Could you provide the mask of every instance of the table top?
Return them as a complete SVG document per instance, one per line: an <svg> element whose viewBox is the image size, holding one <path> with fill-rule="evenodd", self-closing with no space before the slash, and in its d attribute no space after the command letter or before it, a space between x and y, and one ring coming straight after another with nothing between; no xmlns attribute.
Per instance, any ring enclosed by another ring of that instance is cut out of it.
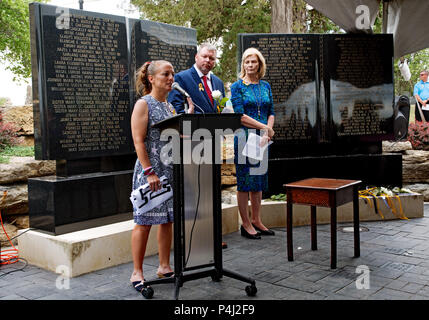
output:
<svg viewBox="0 0 429 320"><path fill-rule="evenodd" d="M340 179L318 178L311 178L293 182L288 184L284 184L284 187L289 188L299 188L314 189L333 190L337 190L358 184L362 182L361 180L348 180Z"/></svg>

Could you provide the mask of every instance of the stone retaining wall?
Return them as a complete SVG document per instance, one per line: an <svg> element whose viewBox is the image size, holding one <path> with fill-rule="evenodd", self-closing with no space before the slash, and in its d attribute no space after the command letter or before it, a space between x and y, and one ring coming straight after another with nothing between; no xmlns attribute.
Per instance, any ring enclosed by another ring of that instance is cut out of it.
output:
<svg viewBox="0 0 429 320"><path fill-rule="evenodd" d="M419 150L413 150L410 142L393 142L383 141L383 152L388 153L401 153L402 155L403 164L402 171L403 187L407 188L414 192L422 194L425 202L429 202L429 151Z"/></svg>

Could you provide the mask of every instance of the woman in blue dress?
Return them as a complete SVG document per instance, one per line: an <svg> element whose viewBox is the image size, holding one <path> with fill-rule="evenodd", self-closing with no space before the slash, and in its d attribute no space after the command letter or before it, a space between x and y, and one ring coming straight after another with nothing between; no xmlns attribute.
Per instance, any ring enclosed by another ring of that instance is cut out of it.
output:
<svg viewBox="0 0 429 320"><path fill-rule="evenodd" d="M131 130L137 158L134 170L132 187L135 191L139 186L149 183L151 190L155 191L161 188L160 176L165 175L171 184L173 179L173 164L164 163L160 153L163 146L169 142L160 140L160 129L150 127L155 123L175 115L174 107L166 101L168 94L172 89L172 85L174 81L174 67L167 61L160 60L151 62L147 62L138 70L136 78L136 90L138 95L142 96L135 104L131 118ZM152 225L159 225L157 237L159 256L159 266L157 272L158 277L164 277L174 275L170 266L170 253L172 238L173 208L173 199L171 198L155 208L143 214L138 214L134 208L134 219L135 225L132 232L131 241L134 270L131 276L130 280L135 289L140 292L144 288L143 262L150 230ZM188 112L193 112L193 104L189 97L188 101L189 107Z"/></svg>
<svg viewBox="0 0 429 320"><path fill-rule="evenodd" d="M274 121L274 109L271 88L268 82L261 80L265 74L266 67L265 60L261 53L256 48L249 48L243 53L241 65L240 79L231 85L231 100L235 113L243 113L241 120L243 130L236 134L234 142L236 174L237 180L237 200L242 223L240 230L242 236L251 239L261 239L260 235L274 235L274 231L267 228L263 225L260 215L260 210L262 198L262 191L268 190L268 179L267 170L260 170L267 167L268 159L266 153L262 162L257 164L250 162L248 158L242 156L242 151L247 139L250 129L262 137L261 141L262 145L268 143L274 135L273 127ZM250 220L248 214L248 200L250 196L252 219ZM265 161L264 165L261 163Z"/></svg>

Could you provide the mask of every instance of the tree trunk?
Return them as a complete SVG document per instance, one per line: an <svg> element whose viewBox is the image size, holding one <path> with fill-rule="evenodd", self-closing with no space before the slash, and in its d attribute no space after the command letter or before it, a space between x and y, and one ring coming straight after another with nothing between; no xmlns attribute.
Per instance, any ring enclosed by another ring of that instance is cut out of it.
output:
<svg viewBox="0 0 429 320"><path fill-rule="evenodd" d="M293 0L271 0L271 33L293 33Z"/></svg>

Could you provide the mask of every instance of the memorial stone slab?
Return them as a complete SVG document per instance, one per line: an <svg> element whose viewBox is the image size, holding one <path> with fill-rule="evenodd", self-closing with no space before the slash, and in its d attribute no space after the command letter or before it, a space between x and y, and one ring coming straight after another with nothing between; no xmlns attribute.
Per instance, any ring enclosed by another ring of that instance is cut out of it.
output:
<svg viewBox="0 0 429 320"><path fill-rule="evenodd" d="M93 13L47 5L31 4L32 60L33 86L35 130L35 151L36 159L46 159L50 160L88 158L133 153L133 147L130 130L129 86L126 78L128 67L126 21L124 17Z"/></svg>
<svg viewBox="0 0 429 320"><path fill-rule="evenodd" d="M238 34L238 70L240 66L242 53L249 47L254 47L261 51L266 61L267 69L264 79L270 83L273 95L275 118L273 143L269 151L269 178L270 190L264 196L282 192L282 184L311 177L338 178L363 180L362 186L376 185L402 186L402 159L396 155L382 155L381 141L393 139L394 107L393 62L393 36L388 34Z"/></svg>
<svg viewBox="0 0 429 320"><path fill-rule="evenodd" d="M274 127L276 134L273 139L277 145L311 143L340 143L348 140L341 137L365 137L355 141L379 141L393 136L394 93L393 80L393 35L373 35L341 34L332 35L312 34L238 34L239 48L238 52L240 59L243 52L250 47L258 48L266 59L267 69L265 78L270 84L272 89L276 119Z"/></svg>
<svg viewBox="0 0 429 320"><path fill-rule="evenodd" d="M177 72L192 66L197 44L196 30L148 21L36 3L31 3L30 8L30 23L33 87L33 104L35 135L35 159L56 160L56 176L29 179L29 193L30 227L58 234L132 218L132 208L130 198L133 169L136 158L131 132L130 119L135 100L134 79L137 68L146 61L162 59L171 61Z"/></svg>

